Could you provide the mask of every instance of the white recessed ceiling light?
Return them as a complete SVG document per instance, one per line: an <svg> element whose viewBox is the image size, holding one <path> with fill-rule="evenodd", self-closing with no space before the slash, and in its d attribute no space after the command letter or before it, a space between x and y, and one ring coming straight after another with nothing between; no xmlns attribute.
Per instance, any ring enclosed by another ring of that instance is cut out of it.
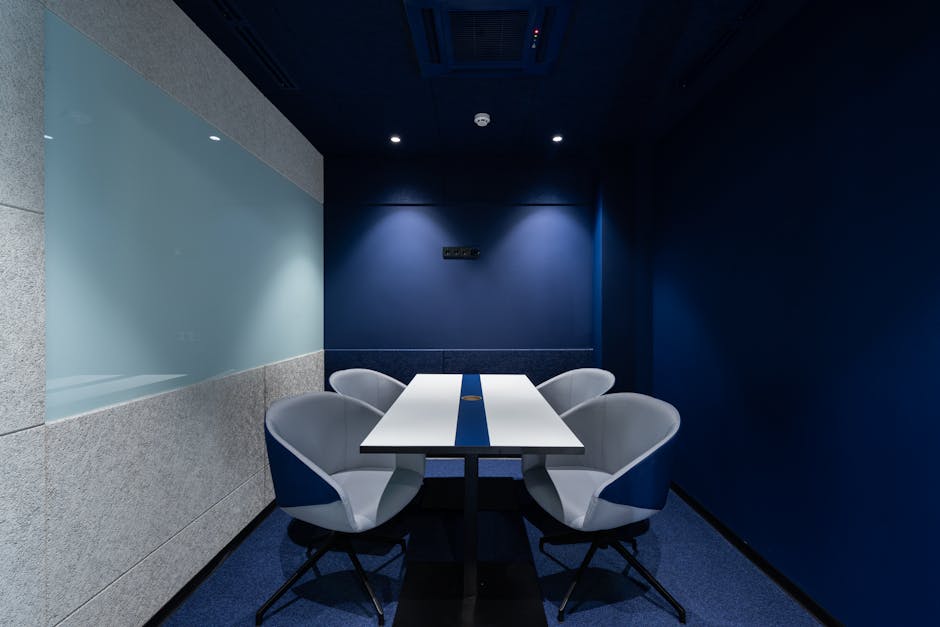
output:
<svg viewBox="0 0 940 627"><path fill-rule="evenodd" d="M552 141L556 143L558 143L562 142L563 138L563 136L559 134L557 134L552 137Z"/></svg>
<svg viewBox="0 0 940 627"><path fill-rule="evenodd" d="M391 135L390 137L390 141L395 144L397 144L401 142L401 137L398 135Z"/></svg>
<svg viewBox="0 0 940 627"><path fill-rule="evenodd" d="M222 139L218 136L214 135L210 135L209 138L211 140L217 142L221 140Z"/></svg>
<svg viewBox="0 0 940 627"><path fill-rule="evenodd" d="M50 140L54 139L53 136L46 134L43 135L44 139Z"/></svg>

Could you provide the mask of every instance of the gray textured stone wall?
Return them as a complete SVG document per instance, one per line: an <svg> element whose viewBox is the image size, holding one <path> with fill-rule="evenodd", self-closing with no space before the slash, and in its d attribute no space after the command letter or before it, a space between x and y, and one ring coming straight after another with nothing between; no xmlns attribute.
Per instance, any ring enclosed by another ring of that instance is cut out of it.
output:
<svg viewBox="0 0 940 627"><path fill-rule="evenodd" d="M34 625L44 621L44 529L46 501L44 479L44 338L45 292L44 288L43 149L43 8L37 0L0 0L0 187L0 625Z"/></svg>
<svg viewBox="0 0 940 627"><path fill-rule="evenodd" d="M43 80L43 18L42 7L37 0L1 0L0 5L0 109L4 114L0 127L0 204L41 213L43 209Z"/></svg>
<svg viewBox="0 0 940 627"><path fill-rule="evenodd" d="M46 550L49 557L45 572L48 624L89 625L142 624L158 610L274 498L263 443L263 410L280 396L323 389L323 350L303 356L50 423L46 429Z"/></svg>
<svg viewBox="0 0 940 627"><path fill-rule="evenodd" d="M44 315L43 242L44 238L43 201L43 36L42 7L34 0L0 0L0 166L0 357L0 435L43 423L44 408Z"/></svg>
<svg viewBox="0 0 940 627"><path fill-rule="evenodd" d="M0 0L0 253L0 626L142 624L156 612L274 497L261 438L264 408L278 397L323 388L323 351L44 425L45 359L43 64L44 8L50 9L322 203L323 199L323 158L170 0Z"/></svg>
<svg viewBox="0 0 940 627"><path fill-rule="evenodd" d="M43 475L44 469L44 427L34 427L0 437L0 625L34 625L42 622L44 603L44 542L45 496Z"/></svg>

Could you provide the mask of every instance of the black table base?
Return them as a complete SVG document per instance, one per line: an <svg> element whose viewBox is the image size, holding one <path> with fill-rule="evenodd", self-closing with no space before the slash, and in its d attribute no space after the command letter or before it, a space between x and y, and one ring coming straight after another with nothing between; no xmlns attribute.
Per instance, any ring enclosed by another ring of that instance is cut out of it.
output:
<svg viewBox="0 0 940 627"><path fill-rule="evenodd" d="M464 527L465 539L463 581L463 596L470 601L477 593L478 582L477 575L477 556L478 534L477 526L478 510L478 497L479 485L478 481L479 465L477 455L466 455L464 466L464 492L465 496Z"/></svg>
<svg viewBox="0 0 940 627"><path fill-rule="evenodd" d="M477 595L468 599L463 596L463 567L460 563L409 562L394 621L395 626L418 626L439 625L443 626L508 625L547 625L536 572L532 563L479 561L476 569L479 584Z"/></svg>
<svg viewBox="0 0 940 627"><path fill-rule="evenodd" d="M534 565L520 505L521 482L510 478L484 478L466 483L463 478L427 478L419 500L407 515L407 526L410 532L405 573L393 624L400 627L415 625L547 625L537 575ZM472 509L466 507L468 501L475 505Z"/></svg>

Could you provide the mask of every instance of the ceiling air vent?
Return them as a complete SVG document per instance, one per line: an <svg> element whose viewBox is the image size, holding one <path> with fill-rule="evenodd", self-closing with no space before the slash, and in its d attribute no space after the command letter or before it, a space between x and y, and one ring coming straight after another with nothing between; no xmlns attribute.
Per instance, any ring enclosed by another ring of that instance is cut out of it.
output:
<svg viewBox="0 0 940 627"><path fill-rule="evenodd" d="M741 29L747 25L748 21L755 17L761 10L764 0L752 0L730 25L722 32L718 38L705 52L700 58L696 60L680 79L679 84L683 88L693 84L713 61L723 52L737 35Z"/></svg>
<svg viewBox="0 0 940 627"><path fill-rule="evenodd" d="M405 7L422 75L427 77L438 76L502 76L547 73L559 51L570 11L571 0L404 0Z"/></svg>
<svg viewBox="0 0 940 627"><path fill-rule="evenodd" d="M454 11L449 13L451 30L454 47L454 60L461 64L495 62L518 62L522 60L525 37L527 33L529 14L524 11Z"/></svg>
<svg viewBox="0 0 940 627"><path fill-rule="evenodd" d="M235 30L239 36L252 52L267 71L279 88L287 90L292 90L296 89L296 85L273 57L267 49L255 35L252 30L244 26L237 26Z"/></svg>
<svg viewBox="0 0 940 627"><path fill-rule="evenodd" d="M226 0L212 0L217 10L226 21L240 21L241 17L231 4Z"/></svg>
<svg viewBox="0 0 940 627"><path fill-rule="evenodd" d="M236 9L230 0L212 0L212 3L221 17L226 21L227 25L247 47L261 65L269 74L271 78L278 87L284 90L296 90L296 85L287 73L253 31L250 25Z"/></svg>

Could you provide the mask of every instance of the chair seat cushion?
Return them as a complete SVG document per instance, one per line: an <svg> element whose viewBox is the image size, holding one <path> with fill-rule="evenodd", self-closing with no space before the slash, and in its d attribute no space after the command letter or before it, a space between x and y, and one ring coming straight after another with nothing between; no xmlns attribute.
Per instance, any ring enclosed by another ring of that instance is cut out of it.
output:
<svg viewBox="0 0 940 627"><path fill-rule="evenodd" d="M365 531L381 525L403 509L416 495L422 484L422 478L419 473L406 469L360 468L334 474L330 477L341 487L348 497L355 521L355 532Z"/></svg>
<svg viewBox="0 0 940 627"><path fill-rule="evenodd" d="M547 468L540 465L527 471L524 476L526 488L537 503L557 520L574 529L581 529L584 523L585 515L596 490L613 475L592 467L572 466Z"/></svg>

